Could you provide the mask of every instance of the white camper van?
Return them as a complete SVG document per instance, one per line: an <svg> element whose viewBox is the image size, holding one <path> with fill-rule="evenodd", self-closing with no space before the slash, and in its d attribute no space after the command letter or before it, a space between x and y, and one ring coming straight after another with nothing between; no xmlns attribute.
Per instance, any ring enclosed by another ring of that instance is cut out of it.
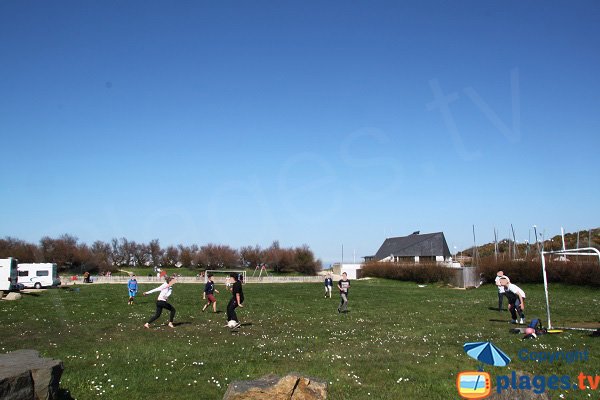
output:
<svg viewBox="0 0 600 400"><path fill-rule="evenodd" d="M17 260L14 258L7 258L5 259L0 259L0 291L9 291L17 289Z"/></svg>
<svg viewBox="0 0 600 400"><path fill-rule="evenodd" d="M61 282L58 276L58 271L56 263L18 263L18 283L23 284L24 287L29 288L34 288L38 289L45 287L59 286Z"/></svg>

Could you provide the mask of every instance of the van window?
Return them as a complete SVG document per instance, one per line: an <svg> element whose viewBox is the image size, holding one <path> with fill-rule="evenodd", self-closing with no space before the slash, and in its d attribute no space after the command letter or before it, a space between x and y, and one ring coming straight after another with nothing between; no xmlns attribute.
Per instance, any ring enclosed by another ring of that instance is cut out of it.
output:
<svg viewBox="0 0 600 400"><path fill-rule="evenodd" d="M28 271L21 271L19 270L18 272L18 276L21 277L27 277L28 275Z"/></svg>
<svg viewBox="0 0 600 400"><path fill-rule="evenodd" d="M46 271L38 271L36 272L36 276L40 277L41 276L49 276L49 271L45 270Z"/></svg>

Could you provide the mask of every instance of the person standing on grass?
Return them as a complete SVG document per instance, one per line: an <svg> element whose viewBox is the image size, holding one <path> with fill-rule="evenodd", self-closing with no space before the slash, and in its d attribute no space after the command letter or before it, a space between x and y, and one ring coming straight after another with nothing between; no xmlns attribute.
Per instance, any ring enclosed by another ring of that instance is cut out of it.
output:
<svg viewBox="0 0 600 400"><path fill-rule="evenodd" d="M503 311L503 299L505 295L504 293L505 293L504 287L500 282L501 278L505 276L503 271L498 271L495 279L495 283L498 289L498 311Z"/></svg>
<svg viewBox="0 0 600 400"><path fill-rule="evenodd" d="M511 323L516 323L525 324L525 318L524 311L525 307L524 300L526 297L525 292L515 284L510 283L510 280L506 277L502 277L500 280L504 289L504 293L507 298L509 302L508 308L511 313L512 318ZM520 319L517 321L517 312Z"/></svg>
<svg viewBox="0 0 600 400"><path fill-rule="evenodd" d="M142 294L145 296L154 292L160 292L156 304L156 311L154 316L150 318L147 323L143 324L145 328L150 328L149 324L159 318L164 308L170 311L169 321L168 326L174 329L173 321L175 316L176 310L172 305L168 303L168 298L172 293L172 286L176 283L175 278L176 277L173 276L166 278L166 282L157 288L151 290Z"/></svg>
<svg viewBox="0 0 600 400"><path fill-rule="evenodd" d="M134 302L134 297L136 296L138 289L138 284L135 275L136 274L132 274L128 283L129 298L128 305L132 305Z"/></svg>
<svg viewBox="0 0 600 400"><path fill-rule="evenodd" d="M330 299L332 296L332 288L333 282L330 274L328 274L324 282L325 286L325 298L329 297Z"/></svg>
<svg viewBox="0 0 600 400"><path fill-rule="evenodd" d="M238 279L237 274L231 273L230 275L232 283L231 287L232 297L229 302L227 308L227 320L228 322L232 320L236 321L236 324L233 329L237 328L241 325L237 317L235 310L238 306L243 308L244 297L241 283Z"/></svg>
<svg viewBox="0 0 600 400"><path fill-rule="evenodd" d="M212 303L213 307L213 312L216 313L216 299L214 296L214 292L219 293L219 292L214 286L213 275L209 274L207 278L207 282L204 289L203 295L203 299L208 300L202 309L203 313L207 307Z"/></svg>
<svg viewBox="0 0 600 400"><path fill-rule="evenodd" d="M346 313L347 311L348 297L350 285L350 281L347 278L347 273L343 271L342 275L342 279L338 281L338 288L340 292L340 296L341 300L340 304L338 308L338 313Z"/></svg>

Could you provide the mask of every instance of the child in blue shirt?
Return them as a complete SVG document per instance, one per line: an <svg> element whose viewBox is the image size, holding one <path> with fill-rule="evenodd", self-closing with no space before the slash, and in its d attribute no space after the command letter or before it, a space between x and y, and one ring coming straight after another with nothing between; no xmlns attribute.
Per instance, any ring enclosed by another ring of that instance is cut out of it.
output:
<svg viewBox="0 0 600 400"><path fill-rule="evenodd" d="M138 284L135 275L133 274L128 282L129 299L128 304L128 305L132 305L134 302L134 298L137 293L138 289Z"/></svg>

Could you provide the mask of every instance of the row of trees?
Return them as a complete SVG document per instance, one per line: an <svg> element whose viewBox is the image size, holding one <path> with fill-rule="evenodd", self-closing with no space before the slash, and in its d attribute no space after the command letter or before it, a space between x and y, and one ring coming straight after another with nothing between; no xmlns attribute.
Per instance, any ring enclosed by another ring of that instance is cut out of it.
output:
<svg viewBox="0 0 600 400"><path fill-rule="evenodd" d="M312 275L321 269L321 261L315 259L314 254L307 245L294 248L282 248L276 240L271 246L264 249L257 245L243 247L238 250L226 245L208 244L201 246L195 245L187 246L181 245L162 248L157 238L147 243L140 243L123 238L119 239L114 238L109 242L97 241L90 245L78 241L76 237L66 234L57 238L43 237L38 245L10 237L0 239L0 258L15 257L21 262L52 262L57 264L60 270L85 271L113 271L125 267L157 267L166 268L181 267L205 269L250 268L264 264L268 268L277 272L295 271Z"/></svg>

